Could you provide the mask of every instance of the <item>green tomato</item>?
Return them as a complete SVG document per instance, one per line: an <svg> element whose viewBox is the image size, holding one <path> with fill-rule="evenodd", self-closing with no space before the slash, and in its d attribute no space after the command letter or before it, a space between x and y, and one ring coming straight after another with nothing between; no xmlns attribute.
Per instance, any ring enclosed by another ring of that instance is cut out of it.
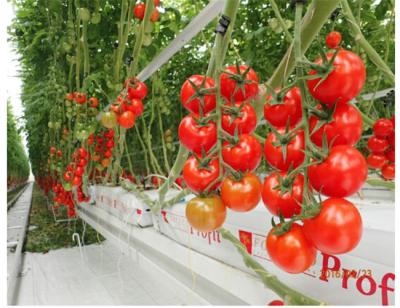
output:
<svg viewBox="0 0 400 308"><path fill-rule="evenodd" d="M88 9L84 8L80 8L79 11L79 16L82 21L87 22L90 20L90 13Z"/></svg>
<svg viewBox="0 0 400 308"><path fill-rule="evenodd" d="M100 23L101 19L101 15L98 13L93 13L91 18L91 22L92 24L96 24Z"/></svg>
<svg viewBox="0 0 400 308"><path fill-rule="evenodd" d="M48 122L48 128L52 129L53 127L54 129L54 125L53 122L49 121L51 122Z"/></svg>
<svg viewBox="0 0 400 308"><path fill-rule="evenodd" d="M64 182L62 185L65 191L71 191L72 189L72 183L70 182Z"/></svg>
<svg viewBox="0 0 400 308"><path fill-rule="evenodd" d="M145 34L143 38L143 45L146 46L150 46L152 42L152 37L149 35Z"/></svg>
<svg viewBox="0 0 400 308"><path fill-rule="evenodd" d="M117 124L117 117L115 113L111 111L106 111L108 112L102 112L101 117L101 123L104 127L108 128L112 128L116 126Z"/></svg>

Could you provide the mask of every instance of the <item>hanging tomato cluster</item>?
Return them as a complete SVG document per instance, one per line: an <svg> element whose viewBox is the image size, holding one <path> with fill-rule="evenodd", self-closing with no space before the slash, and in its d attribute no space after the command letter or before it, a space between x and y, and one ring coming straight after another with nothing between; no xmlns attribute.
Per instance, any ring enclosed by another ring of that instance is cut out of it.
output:
<svg viewBox="0 0 400 308"><path fill-rule="evenodd" d="M233 210L242 212L251 210L257 205L261 197L261 184L257 176L252 173L260 164L262 157L262 145L252 134L256 127L257 121L255 111L250 102L258 92L258 78L254 70L248 66L228 66L219 76L220 92L223 103L221 110L221 127L225 134L226 141L221 144L221 158L216 154L217 146L218 126L214 121L216 109L216 85L213 78L200 75L193 75L186 80L181 89L181 103L191 113L181 121L178 131L180 141L193 155L185 162L182 175L185 183L191 190L199 196L191 200L186 207L186 215L189 222L195 229L203 231L211 231L220 227L225 220L227 207ZM213 192L221 186L221 197ZM224 177L228 170L231 171L231 176Z"/></svg>
<svg viewBox="0 0 400 308"><path fill-rule="evenodd" d="M368 140L367 146L370 152L371 152L367 158L367 161L369 168L380 171L381 176L386 180L395 180L395 120L394 116L390 119L382 118L377 120L373 126L373 135Z"/></svg>
<svg viewBox="0 0 400 308"><path fill-rule="evenodd" d="M182 175L187 187L198 196L189 201L186 208L186 217L193 228L204 232L218 229L225 221L227 207L235 211L243 212L255 209L261 198L269 211L281 220L277 225L273 219L273 227L267 235L266 248L272 261L278 266L289 273L300 273L309 268L315 261L317 250L330 254L340 254L348 252L356 247L362 236L362 220L357 208L345 198L359 191L366 180L368 173L366 160L355 147L363 132L363 124L360 112L350 101L359 94L364 84L366 75L364 63L355 53L339 48L340 40L336 36L335 44L327 37L328 45L335 50L310 63L311 70L307 77L306 88L315 101L305 104L299 87L293 84L281 89L277 89L267 96L264 108L264 115L269 131L264 143L264 158L273 171L266 176L262 184L253 172L260 164L263 154L262 146L253 133L257 125L256 113L252 105L252 100L260 95L257 75L250 67L237 65L224 68L219 77L219 88L211 77L193 75L186 80L181 89L181 102L190 113L181 121L178 131L180 141L192 154L184 164ZM329 198L318 202L315 195L321 194ZM223 100L221 110L216 110L217 99ZM221 123L216 123L215 119L221 119Z"/></svg>
<svg viewBox="0 0 400 308"><path fill-rule="evenodd" d="M116 102L110 105L110 111L102 113L101 122L104 126L108 128L112 128L116 126L118 121L119 126L126 129L132 128L135 124L136 118L142 115L144 111L144 107L142 101L146 97L148 92L146 84L135 78L131 78L126 80L124 84L124 88L118 97Z"/></svg>
<svg viewBox="0 0 400 308"><path fill-rule="evenodd" d="M87 142L89 147L91 147L93 153L91 157L92 161L96 163L95 169L98 173L103 171L102 175L105 175L104 169L108 166L113 155L113 149L115 145L114 139L115 131L111 128L106 130L101 131L96 135L90 135Z"/></svg>
<svg viewBox="0 0 400 308"><path fill-rule="evenodd" d="M145 15L146 6L144 3L140 2L141 3L137 3L134 8L133 11L135 18L140 19L138 20L143 20ZM150 16L150 21L154 23L158 21L159 17L159 12L157 8L158 5L159 7L160 0L154 0L154 8Z"/></svg>
<svg viewBox="0 0 400 308"><path fill-rule="evenodd" d="M363 129L361 113L349 102L359 94L365 82L365 67L361 59L353 52L338 48L341 39L332 44L332 32L326 39L328 47L338 49L333 53L329 53L313 63L307 82L308 91L317 102L317 106L302 107L301 95L297 88L291 88L286 93L278 92L271 107L268 98L264 111L265 117L273 130L265 141L265 159L276 171L265 178L262 195L264 203L271 213L280 217L280 223L272 228L267 237L266 247L272 261L280 268L290 273L301 273L314 264L317 250L329 254L341 254L349 252L357 246L362 234L362 219L356 207L345 198L359 191L366 180L368 173L367 164L361 153L354 147L359 140ZM301 109L308 112L306 119L310 135L311 143L307 145L304 135L304 125L297 125L302 116ZM326 200L317 203L312 196L313 192L327 196ZM306 150L311 153L311 161L304 164ZM307 170L307 178L303 174Z"/></svg>

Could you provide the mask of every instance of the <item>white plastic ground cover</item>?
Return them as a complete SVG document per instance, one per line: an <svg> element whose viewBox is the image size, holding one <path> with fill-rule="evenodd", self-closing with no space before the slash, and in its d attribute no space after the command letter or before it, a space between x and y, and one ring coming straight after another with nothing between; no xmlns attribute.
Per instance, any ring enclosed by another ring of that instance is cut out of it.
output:
<svg viewBox="0 0 400 308"><path fill-rule="evenodd" d="M253 257L272 273L277 274L282 281L311 296L333 305L394 305L394 266L395 262L394 222L395 217L394 210L393 193L372 188L367 186L362 192L364 198L354 197L349 199L358 206L363 219L364 230L362 239L357 248L347 254L334 256L318 253L316 264L303 274L294 275L286 273L275 266L270 260L265 248L265 236L270 228L271 216L261 202L254 210L247 213L240 213L229 211L224 226L239 238ZM246 267L233 245L222 238L218 231L205 233L197 231L190 227L185 216L185 210L186 202L194 196L190 195L170 209L162 210L161 214L156 217L160 232L188 247L248 272L253 272ZM370 193L375 198L366 198ZM354 271L352 275L347 275L348 271ZM321 274L326 273L326 278Z"/></svg>
<svg viewBox="0 0 400 308"><path fill-rule="evenodd" d="M136 253L129 254L122 251L111 242L107 240L99 244L94 244L82 247L82 254L78 247L52 250L45 254L41 253L24 253L23 271L18 280L18 291L14 305L153 305L201 305L208 304L203 299L190 290L184 289L182 285L161 272Z"/></svg>
<svg viewBox="0 0 400 308"><path fill-rule="evenodd" d="M102 208L107 212L123 221L123 222L144 227L152 226L153 222L152 215L149 207L132 193L128 192L121 187L113 187L98 185L94 185L89 188L89 192L92 201L96 201L92 205ZM145 191L152 201L159 197L157 191ZM166 197L170 198L177 194L179 190L172 190L174 189L168 191Z"/></svg>
<svg viewBox="0 0 400 308"><path fill-rule="evenodd" d="M358 196L348 198L357 205L363 218L364 228L363 238L357 248L347 255L332 256L319 253L315 265L304 274L294 275L285 273L272 264L265 249L265 236L270 227L271 216L261 202L255 209L247 213L238 213L229 211L224 227L229 230L243 242L251 255L267 269L271 272L278 275L285 283L307 294L330 304L339 305L343 304L364 305L394 305L394 197L392 193L384 189L379 189L366 185ZM186 202L194 196L190 195L169 209L162 210L160 215L154 215L153 220L154 226L158 231L177 242L198 252L253 275L252 270L246 267L237 251L230 242L223 240L218 231L206 233L198 232L190 227L185 217L185 210ZM96 186L95 191L100 191L106 201L101 207L113 216L118 217L112 206L107 208L105 204L118 204L124 200L134 200L132 210L136 208L148 208L132 194L125 193L119 188L102 187ZM152 198L157 197L157 191L148 192ZM354 271L353 275L346 275L347 271ZM99 201L99 195L94 196ZM154 246L158 243L148 243ZM321 276L325 271L326 277ZM176 191L169 192L174 195Z"/></svg>

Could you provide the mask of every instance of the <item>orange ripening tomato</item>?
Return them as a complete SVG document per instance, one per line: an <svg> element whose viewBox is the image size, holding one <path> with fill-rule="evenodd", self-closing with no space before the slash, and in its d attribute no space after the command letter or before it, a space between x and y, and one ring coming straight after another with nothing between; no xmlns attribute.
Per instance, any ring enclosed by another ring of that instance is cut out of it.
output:
<svg viewBox="0 0 400 308"><path fill-rule="evenodd" d="M207 197L195 197L189 201L186 207L186 217L190 225L195 229L202 232L208 232L213 231L221 227L225 220L226 216L226 208L222 201L220 197L216 195L212 195Z"/></svg>
<svg viewBox="0 0 400 308"><path fill-rule="evenodd" d="M256 207L259 202L261 198L261 183L259 179L255 174L251 173L246 173L241 180L237 181L231 177L226 177L223 181L221 187L221 197L224 204L226 206L232 210L240 212L246 212L251 210Z"/></svg>

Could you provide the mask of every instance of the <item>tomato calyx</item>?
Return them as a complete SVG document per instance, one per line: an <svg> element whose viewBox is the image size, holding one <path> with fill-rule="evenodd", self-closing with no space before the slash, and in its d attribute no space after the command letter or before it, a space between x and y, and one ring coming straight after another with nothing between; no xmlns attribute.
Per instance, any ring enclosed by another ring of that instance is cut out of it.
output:
<svg viewBox="0 0 400 308"><path fill-rule="evenodd" d="M285 130L284 133L280 133L273 125L270 125L270 128L275 136L276 136L277 141L273 142L272 143L273 146L277 147L281 147L284 161L286 161L287 155L287 148L290 142L295 138L296 138L298 131L303 127L300 125L295 128L291 130L290 127L290 119L289 119L286 124Z"/></svg>
<svg viewBox="0 0 400 308"><path fill-rule="evenodd" d="M281 212L279 212L279 222L277 225L273 216L271 219L271 223L274 229L273 234L278 236L283 235L288 232L291 228L293 223L297 221L300 221L313 218L319 214L321 210L322 202L320 196L318 202L313 195L308 195L308 194L303 197L303 204L301 204L302 209L300 215L295 215L291 218L286 221ZM308 202L304 202L304 199L308 199Z"/></svg>
<svg viewBox="0 0 400 308"><path fill-rule="evenodd" d="M248 65L245 70L241 73L241 67L238 61L235 65L236 67L236 71L239 73L232 73L231 71L223 70L220 72L229 76L229 80L230 79L236 82L235 88L232 94L233 96L237 93L239 89L244 93L246 92L245 87L246 84L251 84L255 81L248 79L247 80L247 75L252 68Z"/></svg>
<svg viewBox="0 0 400 308"><path fill-rule="evenodd" d="M318 131L318 130L326 124L330 123L334 121L334 114L336 110L337 104L335 103L331 109L325 104L320 104L322 110L314 107L308 107L308 108L310 115L314 116L318 119L317 123L313 129L310 133L311 135Z"/></svg>
<svg viewBox="0 0 400 308"><path fill-rule="evenodd" d="M204 106L204 96L207 95L211 95L215 94L216 89L215 87L207 88L206 85L207 80L206 76L202 76L204 77L202 80L200 85L198 87L189 77L187 80L190 84L195 92L195 93L186 100L189 101L189 102L197 98L200 100L201 107L203 107L199 110L201 114Z"/></svg>
<svg viewBox="0 0 400 308"><path fill-rule="evenodd" d="M279 190L280 191L280 195L284 195L286 193L292 194L293 183L294 183L299 172L298 169L293 170L292 171L290 167L287 173L283 178L279 172L275 172L278 178L279 184L272 188L275 190Z"/></svg>
<svg viewBox="0 0 400 308"><path fill-rule="evenodd" d="M231 116L229 121L229 125L233 125L231 124L234 123L235 119L239 118L239 117L243 116L242 108L245 106L246 102L247 101L242 101L239 106L235 106L235 104L229 105L231 106L225 105L222 108L223 115L224 114L226 114Z"/></svg>
<svg viewBox="0 0 400 308"><path fill-rule="evenodd" d="M315 71L317 73L303 77L307 80L311 80L320 78L320 79L316 85L314 86L314 90L317 89L320 84L326 80L329 75L334 69L334 65L333 63L338 53L341 49L337 48L334 52L332 56L328 61L325 53L321 48L320 51L321 58L322 60L322 64L316 64L308 60L300 62L303 66L307 68L307 67Z"/></svg>

